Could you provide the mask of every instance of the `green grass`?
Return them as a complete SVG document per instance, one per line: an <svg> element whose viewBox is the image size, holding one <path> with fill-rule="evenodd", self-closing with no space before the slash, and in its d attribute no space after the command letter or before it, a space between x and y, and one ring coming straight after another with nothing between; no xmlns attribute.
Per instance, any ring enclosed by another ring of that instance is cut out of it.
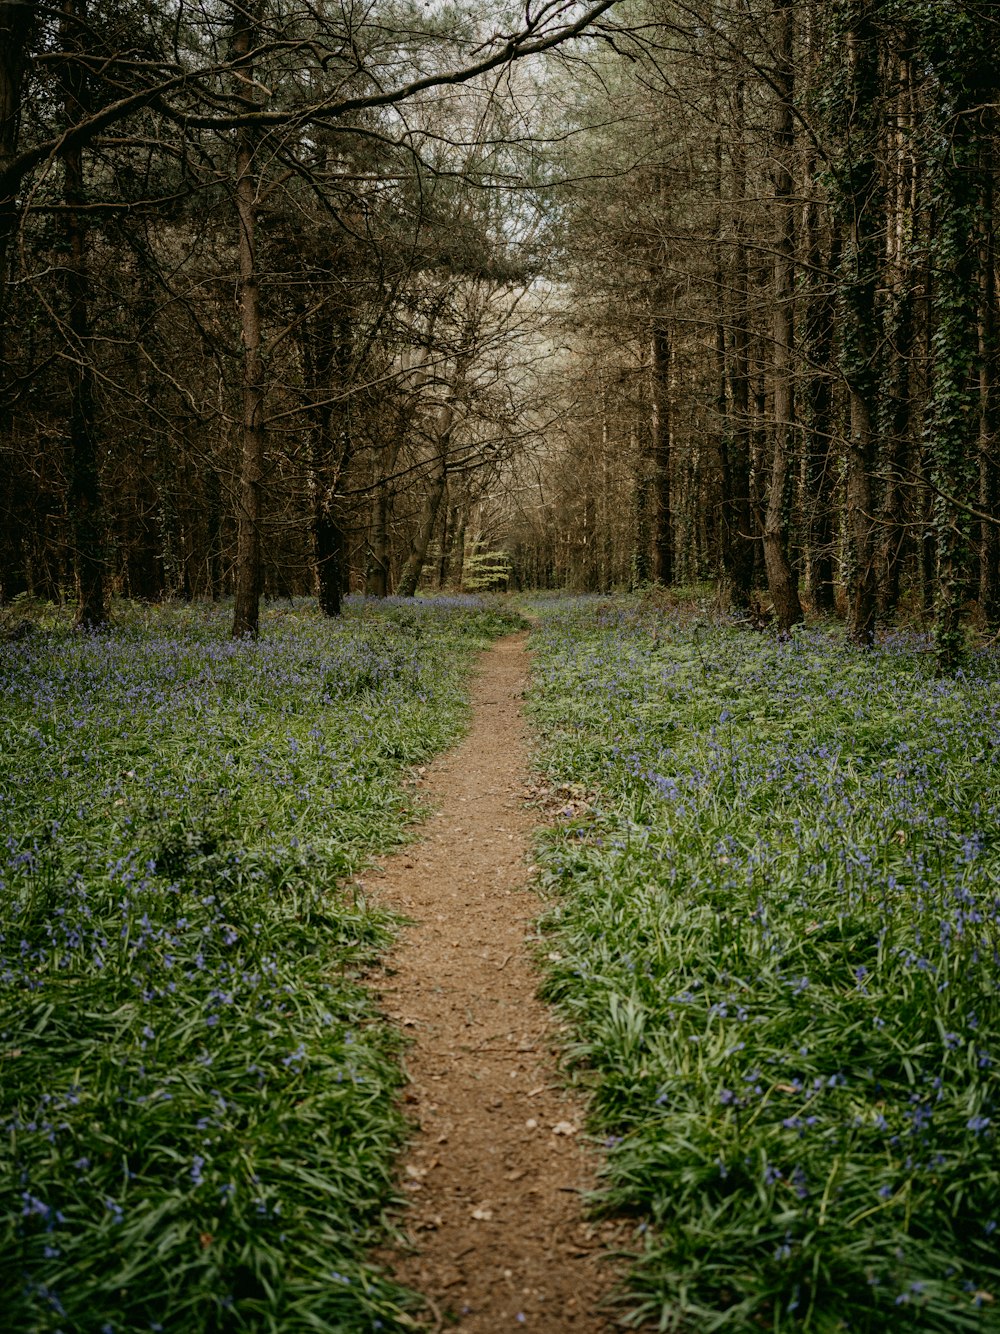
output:
<svg viewBox="0 0 1000 1334"><path fill-rule="evenodd" d="M588 813L568 817L543 848L543 876L556 901L547 919L548 995L572 1022L571 1055L594 1085L594 1126L610 1149L602 1204L636 1213L643 1249L630 1286L634 1320L664 1330L1000 1330L1000 1167L995 1136L1000 1117L1000 663L986 652L957 681L936 681L928 644L900 635L864 656L830 630L799 632L787 643L625 600L542 603L534 702L549 778L590 792Z"/></svg>
<svg viewBox="0 0 1000 1334"><path fill-rule="evenodd" d="M473 599L349 604L344 620L332 624L304 607L270 612L258 643L228 641L226 613L207 607L120 610L109 634L82 637L56 618L23 641L0 646L3 862L0 872L0 1328L30 1334L148 1331L391 1331L409 1327L407 1295L365 1261L392 1197L392 1162L405 1128L396 1105L398 1038L376 1014L358 975L388 939L392 922L344 884L369 856L404 841L415 811L403 781L409 768L454 740L465 724L464 677L472 655L511 620Z"/></svg>

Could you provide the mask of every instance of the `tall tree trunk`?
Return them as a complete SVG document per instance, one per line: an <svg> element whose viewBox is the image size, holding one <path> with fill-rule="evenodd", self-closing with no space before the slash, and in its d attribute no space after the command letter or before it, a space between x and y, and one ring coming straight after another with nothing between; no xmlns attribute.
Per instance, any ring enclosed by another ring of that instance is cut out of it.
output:
<svg viewBox="0 0 1000 1334"><path fill-rule="evenodd" d="M95 378L90 320L90 290L85 180L82 149L74 146L63 152L65 215L65 277L70 345L67 350L71 381L68 429L70 454L68 503L74 544L78 597L77 624L87 629L102 626L107 619L105 573L105 520L95 419ZM63 0L60 28L64 47L60 78L66 122L69 127L85 117L90 109L87 74L82 60L87 26L86 0Z"/></svg>
<svg viewBox="0 0 1000 1334"><path fill-rule="evenodd" d="M817 151L811 143L807 146L805 176L808 192L803 214L803 233L806 263L803 344L806 368L801 400L804 435L804 501L806 585L814 612L828 616L836 610L836 498L837 456L834 447L834 403L835 276L841 261L842 229L835 220L830 225L828 249L824 251L817 180ZM815 80L822 57L819 4L813 0L808 9L807 39L810 56L810 76Z"/></svg>
<svg viewBox="0 0 1000 1334"><path fill-rule="evenodd" d="M935 634L937 668L942 675L954 672L965 654L961 612L968 585L971 524L963 502L976 493L977 460L982 430L980 352L979 228L984 196L980 172L979 105L990 96L986 88L972 85L978 57L965 58L966 39L971 36L964 14L936 12L926 18L923 38L938 82L933 116L938 153L934 168L935 231L932 250L937 276L932 303L934 327L930 442L932 479L936 493L935 520L938 563Z"/></svg>
<svg viewBox="0 0 1000 1334"><path fill-rule="evenodd" d="M885 486L877 543L877 609L879 617L892 615L899 602L903 560L907 542L907 471L911 453L911 364L916 332L916 277L912 258L916 220L919 174L910 146L916 119L913 101L912 57L905 51L900 58L898 76L892 80L898 89L894 131L891 136L891 203L888 210L889 295L886 305L884 340L887 360L886 389L882 396L879 435L885 443Z"/></svg>
<svg viewBox="0 0 1000 1334"><path fill-rule="evenodd" d="M873 0L850 0L845 12L847 75L843 160L840 165L839 198L848 233L842 280L842 365L848 390L850 419L846 463L846 505L848 634L855 644L868 647L875 642L877 595L874 537L873 475L876 463L875 437L878 339L876 298L881 256L879 242L882 203L878 172L879 71Z"/></svg>
<svg viewBox="0 0 1000 1334"><path fill-rule="evenodd" d="M381 460L381 474L379 483L374 493L371 520L371 533L365 583L365 591L368 596L383 598L388 595L390 584L390 544L389 521L391 494L388 478L393 474L408 426L408 411L402 408L396 415L395 428Z"/></svg>
<svg viewBox="0 0 1000 1334"><path fill-rule="evenodd" d="M671 505L671 401L670 382L672 349L669 324L662 317L654 317L651 341L652 413L651 438L654 503L653 561L652 572L655 582L669 586L673 580L673 539Z"/></svg>
<svg viewBox="0 0 1000 1334"><path fill-rule="evenodd" d="M776 7L777 34L774 85L776 94L774 132L774 199L775 223L773 285L773 394L774 416L772 439L770 480L763 534L763 547L768 586L773 604L778 632L785 635L803 618L795 576L787 556L787 518L792 471L791 460L795 413L793 384L794 364L794 308L795 216L793 203L794 115L794 53L795 13L794 0L778 0Z"/></svg>
<svg viewBox="0 0 1000 1334"><path fill-rule="evenodd" d="M219 474L215 467L209 466L205 479L206 495L206 519L208 552L207 561L208 583L212 600L217 601L223 594L222 563L223 548L222 531L222 488Z"/></svg>
<svg viewBox="0 0 1000 1334"><path fill-rule="evenodd" d="M389 501L389 487L383 482L378 487L375 493L372 510L370 551L365 590L369 596L383 598L388 595L389 581L389 537L388 533Z"/></svg>
<svg viewBox="0 0 1000 1334"><path fill-rule="evenodd" d="M349 317L343 313L336 320L328 309L311 319L302 312L301 349L311 439L310 476L314 567L318 605L325 616L339 616L349 575L343 517L338 499L340 480L353 452L350 389L353 329Z"/></svg>
<svg viewBox="0 0 1000 1334"><path fill-rule="evenodd" d="M809 271L804 341L809 365L803 395L806 448L805 459L805 495L807 586L814 610L820 614L833 614L836 606L836 553L837 535L835 499L837 460L834 444L834 400L833 359L835 322L833 276L840 264L841 238L839 227L834 226L825 263L820 240L816 204L807 207L806 228Z"/></svg>
<svg viewBox="0 0 1000 1334"><path fill-rule="evenodd" d="M652 578L652 471L648 436L651 424L647 398L649 376L645 361L645 341L640 354L636 416L630 434L630 456L634 462L634 471L632 496L634 541L631 575L633 587L642 587L650 583ZM551 586L551 579L547 576L545 587Z"/></svg>
<svg viewBox="0 0 1000 1334"><path fill-rule="evenodd" d="M753 583L757 530L751 499L750 292L749 268L744 213L747 201L747 172L744 74L737 69L734 93L734 129L731 157L732 189L736 214L732 264L732 307L728 317L731 330L728 363L729 419L722 438L720 452L723 493L722 522L722 558L725 584L724 599L738 614L750 611Z"/></svg>
<svg viewBox="0 0 1000 1334"><path fill-rule="evenodd" d="M21 525L17 520L19 480L8 460L11 447L11 377L7 349L7 302L11 243L16 232L18 220L18 203L14 194L3 186L4 173L17 154L22 102L22 87L36 7L11 0L0 0L0 601L16 593L27 574Z"/></svg>
<svg viewBox="0 0 1000 1334"><path fill-rule="evenodd" d="M444 590L450 582L454 582L456 559L458 554L457 543L460 530L464 542L464 531L461 517L463 508L456 503L449 506L446 520L443 526L442 553L439 577L439 587Z"/></svg>
<svg viewBox="0 0 1000 1334"><path fill-rule="evenodd" d="M437 586L439 590L443 589L446 581L449 562L449 542L451 534L451 522L457 508L449 505L448 490L446 482L445 493L439 506L440 520L440 531L437 579Z"/></svg>
<svg viewBox="0 0 1000 1334"><path fill-rule="evenodd" d="M465 563L466 512L464 507L459 510L453 543L453 552L451 562L451 583L461 593L463 586Z"/></svg>
<svg viewBox="0 0 1000 1334"><path fill-rule="evenodd" d="M601 533L599 591L610 594L615 578L615 531L616 517L613 510L615 499L612 494L609 453L606 449L602 454L601 471L600 516Z"/></svg>
<svg viewBox="0 0 1000 1334"><path fill-rule="evenodd" d="M233 621L231 631L233 638L258 634L261 585L261 524L266 447L265 404L265 371L262 350L262 315L257 258L257 130L251 124L237 129L235 196L238 234L239 272L238 295L242 352L241 435ZM253 111L259 102L252 55L257 43L263 0L233 5L231 57L241 63L233 76L238 100Z"/></svg>
<svg viewBox="0 0 1000 1334"><path fill-rule="evenodd" d="M435 459L435 470L430 480L421 511L416 532L412 540L408 557L399 581L398 593L402 598L415 596L436 524L439 507L446 492L447 482L446 453L442 448Z"/></svg>
<svg viewBox="0 0 1000 1334"><path fill-rule="evenodd" d="M344 569L346 558L346 542L344 532L331 500L326 494L318 498L313 518L313 540L318 579L318 603L321 611L325 616L335 617L341 615L344 584Z"/></svg>
<svg viewBox="0 0 1000 1334"><path fill-rule="evenodd" d="M984 204L980 234L980 307L979 330L980 354L979 506L982 513L993 517L993 521L981 520L979 526L979 565L978 594L980 615L988 626L993 627L1000 621L1000 531L997 524L1000 495L1000 385L998 381L997 247L995 226L996 188L995 181L997 116L992 108L985 111L981 145Z"/></svg>
<svg viewBox="0 0 1000 1334"><path fill-rule="evenodd" d="M5 174L14 160L18 151L22 104L22 85L28 62L29 46L36 22L37 7L22 0L0 0L0 377L0 389L6 389L5 360L6 305L9 248L17 229L19 209L15 190L5 185ZM79 31L66 32L66 37L75 43L79 37ZM0 399L0 413L4 409Z"/></svg>
<svg viewBox="0 0 1000 1334"><path fill-rule="evenodd" d="M435 529L439 507L447 491L447 463L455 421L455 397L467 369L466 358L459 357L451 398L440 407L433 470L425 497L417 527L399 583L398 594L404 597L413 597L416 592L427 554Z"/></svg>

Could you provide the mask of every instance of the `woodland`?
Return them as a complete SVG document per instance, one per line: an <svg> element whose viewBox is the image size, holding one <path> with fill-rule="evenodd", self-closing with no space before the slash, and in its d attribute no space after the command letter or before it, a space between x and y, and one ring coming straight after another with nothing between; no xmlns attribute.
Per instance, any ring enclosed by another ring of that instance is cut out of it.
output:
<svg viewBox="0 0 1000 1334"><path fill-rule="evenodd" d="M1000 1333L1000 782L1000 324L995 202L1000 166L1000 7L991 0L449 0L0 0L0 1329L36 1334L415 1334L418 1330L903 1332ZM433 951L399 968L388 954L422 935ZM581 1096L572 1120L540 1109L568 1090ZM416 828L441 790L443 836ZM571 1185L566 1165L577 1149L598 1175ZM472 1140L439 1124L463 1101ZM538 985L548 1009L526 1032Z"/></svg>
<svg viewBox="0 0 1000 1334"><path fill-rule="evenodd" d="M996 182L1000 17L988 0L641 0L502 6L266 0L243 4L65 0L52 6L0 3L0 597L75 603L81 626L102 625L113 599L234 598L233 634L256 633L261 598L312 594L334 616L346 592L411 595L420 588L555 587L595 591L712 581L719 606L791 629L807 611L839 615L862 647L900 614L933 626L940 670L956 668L969 624L991 628L999 616Z"/></svg>

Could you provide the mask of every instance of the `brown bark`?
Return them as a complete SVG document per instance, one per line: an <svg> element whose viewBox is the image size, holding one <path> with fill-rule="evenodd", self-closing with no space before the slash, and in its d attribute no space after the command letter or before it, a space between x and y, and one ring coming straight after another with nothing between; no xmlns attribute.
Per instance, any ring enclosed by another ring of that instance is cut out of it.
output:
<svg viewBox="0 0 1000 1334"><path fill-rule="evenodd" d="M365 590L369 596L383 598L388 595L389 583L389 551L388 528L389 494L388 487L383 483L378 488L375 494L372 512L369 567L367 572Z"/></svg>
<svg viewBox="0 0 1000 1334"><path fill-rule="evenodd" d="M435 529L439 507L446 491L447 483L446 451L439 448L435 462L435 468L425 496L416 532L412 540L408 557L399 581L398 593L402 598L415 596L421 573L426 560L428 548Z"/></svg>
<svg viewBox="0 0 1000 1334"><path fill-rule="evenodd" d="M374 494L372 511L368 566L366 571L365 590L367 595L382 598L388 595L390 587L390 544L389 521L391 502L390 485L385 479L393 473L408 425L409 413L405 408L396 413L395 429L381 460L381 480Z"/></svg>
<svg viewBox="0 0 1000 1334"><path fill-rule="evenodd" d="M787 516L795 410L793 385L794 323L795 218L792 201L793 185L794 121L793 117L795 12L793 0L778 0L775 82L776 96L774 130L774 200L776 224L773 277L773 417L770 480L764 524L763 547L767 580L779 634L786 634L803 618L797 583L787 553Z"/></svg>
<svg viewBox="0 0 1000 1334"><path fill-rule="evenodd" d="M449 543L451 535L451 524L457 508L448 504L447 484L445 493L439 506L440 520L440 533L437 578L437 586L439 590L443 589L446 583L449 560Z"/></svg>
<svg viewBox="0 0 1000 1334"><path fill-rule="evenodd" d="M670 378L672 352L670 329L665 319L655 318L653 325L651 344L652 419L651 444L653 470L654 525L652 578L660 584L669 585L673 579L673 538L671 508L671 417Z"/></svg>
<svg viewBox="0 0 1000 1334"><path fill-rule="evenodd" d="M15 198L10 195L0 200L0 452L7 456L0 465L0 602L33 582L30 559L24 549L27 535L17 513L17 502L25 480L16 474L8 455L11 448L10 373L8 368L6 303L10 246L17 228L18 210ZM27 64L29 42L33 24L34 6L2 0L0 4L0 173L4 172L15 156L18 147L23 79Z"/></svg>
<svg viewBox="0 0 1000 1334"><path fill-rule="evenodd" d="M239 306L242 359L241 415L241 450L238 493L237 539L232 637L258 634L261 584L261 525L267 430L264 421L265 373L262 351L262 316L257 257L257 132L252 125L237 129L235 195L238 234L239 274L237 297ZM254 109L258 100L251 56L256 44L263 0L254 0L253 5L233 5L232 55L242 63L234 77L238 99Z"/></svg>
<svg viewBox="0 0 1000 1334"><path fill-rule="evenodd" d="M846 497L848 633L853 642L863 647L874 643L877 613L876 553L874 548L873 483L876 449L873 401L875 395L877 346L876 325L877 276L879 269L879 180L875 155L874 100L877 95L877 47L871 0L856 0L851 6L848 39L850 118L847 150L848 164L842 169L849 184L849 229L848 268L845 278L844 366L849 398L850 421L846 455Z"/></svg>
<svg viewBox="0 0 1000 1334"><path fill-rule="evenodd" d="M339 616L349 575L343 516L337 494L341 478L353 452L349 388L352 334L351 323L346 313L335 319L329 310L324 310L311 320L303 312L300 339L310 427L313 555L318 608L327 616Z"/></svg>
<svg viewBox="0 0 1000 1334"><path fill-rule="evenodd" d="M28 62L28 49L35 22L36 7L19 0L0 0L0 176L4 175L17 155L22 105L22 85ZM8 271L7 262L9 247L17 227L18 207L16 197L10 195L0 199L0 301L2 301ZM6 327L5 304L0 309L0 340ZM4 367L3 344L0 342L0 371Z"/></svg>
<svg viewBox="0 0 1000 1334"><path fill-rule="evenodd" d="M743 210L746 204L747 176L744 76L738 71L734 93L734 134L731 152L732 190L737 211L732 264L732 307L728 319L731 331L727 363L729 412L728 427L723 433L720 451L723 493L722 524L722 558L725 582L724 597L735 612L744 613L750 609L753 583L757 529L751 503L750 323L749 269Z"/></svg>
<svg viewBox="0 0 1000 1334"><path fill-rule="evenodd" d="M880 434L885 442L885 490L881 510L876 554L877 616L891 616L899 603L903 560L907 545L907 475L911 452L911 362L916 333L916 274L912 257L913 233L917 223L919 172L909 145L916 123L911 57L903 55L899 65L896 125L892 140L891 225L887 228L889 262L892 278L888 307L885 342L889 365Z"/></svg>
<svg viewBox="0 0 1000 1334"><path fill-rule="evenodd" d="M834 345L835 323L834 276L840 265L843 229L833 219L826 254L821 225L821 210L816 182L818 155L814 145L807 148L806 177L808 194L803 213L803 232L806 262L804 332L804 352L807 365L802 395L802 416L804 432L804 496L806 585L814 612L829 616L836 608L836 557L837 531L835 507L837 460L834 445ZM822 57L818 6L815 0L809 5L807 39L812 77Z"/></svg>
<svg viewBox="0 0 1000 1334"><path fill-rule="evenodd" d="M803 391L806 444L805 471L805 495L807 586L814 610L822 615L835 612L836 555L835 488L837 465L834 443L834 410L833 357L835 306L830 278L824 275L834 272L840 263L840 232L835 226L827 259L824 266L815 205L810 203L806 215L807 250L810 273L805 335L809 364L808 377Z"/></svg>
<svg viewBox="0 0 1000 1334"><path fill-rule="evenodd" d="M994 140L984 132L982 152L985 195L981 244L980 309L979 329L980 363L979 502L982 512L996 517L1000 488L998 449L1000 442L1000 386L998 380L997 246L993 213L996 201ZM978 598L980 614L988 626L995 626L1000 620L1000 532L996 523L983 520L979 526ZM996 112L988 111L990 125L983 128L996 130Z"/></svg>
<svg viewBox="0 0 1000 1334"><path fill-rule="evenodd" d="M65 214L64 227L66 254L64 269L69 340L67 351L70 378L69 443L69 486L68 503L73 535L78 601L76 623L83 628L96 628L106 623L105 550L105 521L95 418L95 382L91 328L85 179L82 147L73 145L63 153ZM90 109L87 75L79 59L86 22L86 0L63 0L60 23L64 56L59 78L66 121L69 126L86 117Z"/></svg>
<svg viewBox="0 0 1000 1334"><path fill-rule="evenodd" d="M642 587L650 582L652 577L652 485L650 451L647 438L651 424L647 401L648 381L644 341L641 353L637 411L630 434L630 456L634 461L634 477L632 497L635 541L632 558L632 581L634 586ZM551 578L547 571L545 587L551 586Z"/></svg>
<svg viewBox="0 0 1000 1334"><path fill-rule="evenodd" d="M464 578L466 523L466 513L463 508L459 513L453 545L453 553L451 565L451 580L454 586L458 591L462 590Z"/></svg>

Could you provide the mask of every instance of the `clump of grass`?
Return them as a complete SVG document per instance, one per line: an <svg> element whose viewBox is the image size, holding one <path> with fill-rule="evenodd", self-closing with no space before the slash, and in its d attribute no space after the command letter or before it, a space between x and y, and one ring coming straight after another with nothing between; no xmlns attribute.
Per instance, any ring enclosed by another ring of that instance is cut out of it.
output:
<svg viewBox="0 0 1000 1334"><path fill-rule="evenodd" d="M391 1164L405 1128L393 1100L400 1079L395 1038L375 1013L357 973L389 937L390 919L343 885L366 857L404 839L413 810L402 781L407 769L451 741L463 726L462 683L471 652L510 623L504 612L467 600L370 603L353 599L342 622L330 623L303 608L271 612L258 643L231 643L224 613L206 607L120 611L110 634L82 637L60 624L0 647L3 858L0 875L0 1327L41 1333L149 1330L371 1331L410 1328L406 1294L365 1261L391 1196Z"/></svg>
<svg viewBox="0 0 1000 1334"><path fill-rule="evenodd" d="M664 1329L1000 1329L1000 1177L995 1140L1000 1114L1000 785L1000 660L984 652L958 681L937 681L926 644L911 635L889 638L870 654L855 653L830 631L800 631L788 643L698 622L680 608L665 617L635 603L583 603L549 611L536 641L539 662L533 708L546 737L545 762L554 781L579 783L594 794L589 815L568 820L544 847L544 875L557 897L547 924L557 943L546 989L575 1023L572 1055L593 1072L595 1119L610 1146L604 1204L641 1215L646 1243L633 1282L634 1318Z"/></svg>

